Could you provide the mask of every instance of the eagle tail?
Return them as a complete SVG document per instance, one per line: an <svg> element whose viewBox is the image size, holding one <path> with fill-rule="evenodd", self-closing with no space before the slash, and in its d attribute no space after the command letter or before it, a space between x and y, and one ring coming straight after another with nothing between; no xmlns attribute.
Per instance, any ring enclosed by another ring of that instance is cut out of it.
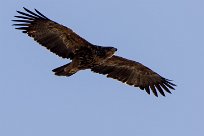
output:
<svg viewBox="0 0 204 136"><path fill-rule="evenodd" d="M60 76L67 76L67 77L72 75L76 73L78 70L79 69L74 69L70 67L70 64L72 63L68 63L68 64L61 66L52 70L53 71L55 75Z"/></svg>

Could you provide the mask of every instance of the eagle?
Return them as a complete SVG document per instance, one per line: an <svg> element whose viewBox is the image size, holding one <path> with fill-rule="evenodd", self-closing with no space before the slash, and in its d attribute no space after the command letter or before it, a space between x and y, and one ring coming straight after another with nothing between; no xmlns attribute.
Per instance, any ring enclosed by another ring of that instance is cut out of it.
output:
<svg viewBox="0 0 204 136"><path fill-rule="evenodd" d="M18 23L13 24L16 28L34 39L35 41L60 57L71 60L71 62L59 67L52 70L57 76L64 76L68 77L76 73L81 70L89 69L93 72L105 75L109 78L112 78L127 84L135 87L139 87L141 90L145 90L149 95L152 90L154 95L158 97L158 91L162 96L166 96L164 92L172 93L170 90L175 90L174 86L176 86L172 81L168 79L161 76L149 68L138 62L114 55L117 50L115 47L106 47L95 45L89 42L77 34L71 29L55 22L48 18L37 10L33 11L28 10L27 8L23 7L25 11L17 11L19 15L14 17L18 19L11 20Z"/></svg>

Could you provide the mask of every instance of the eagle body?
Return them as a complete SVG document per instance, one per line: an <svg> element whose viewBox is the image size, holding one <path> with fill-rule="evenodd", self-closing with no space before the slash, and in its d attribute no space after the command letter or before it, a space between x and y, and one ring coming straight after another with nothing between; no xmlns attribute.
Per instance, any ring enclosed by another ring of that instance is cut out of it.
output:
<svg viewBox="0 0 204 136"><path fill-rule="evenodd" d="M35 9L35 12L33 12L25 8L24 7L25 12L17 11L20 15L16 16L17 20L11 20L18 23L15 24L16 29L20 30L24 33L31 37L41 45L45 47L52 52L59 56L63 58L70 59L71 62L55 69L52 71L58 76L70 76L81 70L89 69L93 72L105 75L110 78L115 79L127 84L135 87L139 87L141 90L145 90L148 94L152 91L155 96L158 96L158 91L161 95L165 96L165 92L171 93L170 89L174 90L174 86L177 86L171 82L172 81L161 76L152 70L142 64L138 62L114 55L117 49L113 47L106 47L95 45L89 42L78 35L69 28L59 24L51 20Z"/></svg>
<svg viewBox="0 0 204 136"><path fill-rule="evenodd" d="M105 63L107 60L108 59L113 56L113 55L117 49L113 47L101 47L103 46L90 45L87 49L86 47L78 48L80 49L76 51L76 55L72 58L72 62L60 67L53 70L54 73L55 71L55 75L62 76L70 76L77 72L77 71L81 70L90 69L100 65L103 63Z"/></svg>

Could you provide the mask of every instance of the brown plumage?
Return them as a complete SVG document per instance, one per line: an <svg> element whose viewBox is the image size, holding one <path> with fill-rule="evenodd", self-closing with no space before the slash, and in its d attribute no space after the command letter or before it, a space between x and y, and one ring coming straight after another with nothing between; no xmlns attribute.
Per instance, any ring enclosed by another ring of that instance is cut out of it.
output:
<svg viewBox="0 0 204 136"><path fill-rule="evenodd" d="M105 47L94 45L82 38L70 29L51 20L35 9L35 13L25 8L23 9L27 12L16 11L21 15L19 16L14 16L19 20L12 20L19 23L13 25L18 26L16 29L22 30L22 32L27 34L40 44L48 49L52 52L63 58L71 59L71 62L63 66L54 69L55 75L62 76L70 76L74 74L80 70L91 69L91 71L101 74L106 75L111 78L116 79L122 82L139 88L146 91L149 95L151 89L155 96L158 96L157 91L162 95L165 96L164 90L165 91L171 94L170 89L174 89L175 84L171 83L171 81L161 76L145 66L137 62L130 60L114 55L117 49L113 47Z"/></svg>

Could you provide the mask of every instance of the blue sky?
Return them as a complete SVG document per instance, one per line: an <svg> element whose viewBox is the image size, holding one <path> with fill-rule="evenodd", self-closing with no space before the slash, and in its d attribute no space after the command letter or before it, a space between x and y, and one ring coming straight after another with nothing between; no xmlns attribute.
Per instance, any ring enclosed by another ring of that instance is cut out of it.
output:
<svg viewBox="0 0 204 136"><path fill-rule="evenodd" d="M45 0L25 1L27 2L7 0L1 3L0 8L0 38L1 44L0 59L0 136L57 136L55 135L65 136L69 135L74 136L133 136L137 135L144 136L162 136L183 135L188 136L197 135L199 136L204 135L204 92L203 88L204 80L204 0L126 0L122 1L116 0L105 0L101 1L89 0L84 1L74 0ZM89 70L80 72L68 78L54 76L51 70L64 64L70 60L64 60L58 57L39 45L26 35L14 29L11 20L17 15L16 10L22 10L22 6L32 10L36 8L51 19L71 28L80 35L92 43L107 46L113 46L118 48L117 55L141 62L163 76L173 80L178 85L173 93L166 96L157 98L152 95L148 95L143 91L111 79L107 79L105 76L92 73Z"/></svg>

